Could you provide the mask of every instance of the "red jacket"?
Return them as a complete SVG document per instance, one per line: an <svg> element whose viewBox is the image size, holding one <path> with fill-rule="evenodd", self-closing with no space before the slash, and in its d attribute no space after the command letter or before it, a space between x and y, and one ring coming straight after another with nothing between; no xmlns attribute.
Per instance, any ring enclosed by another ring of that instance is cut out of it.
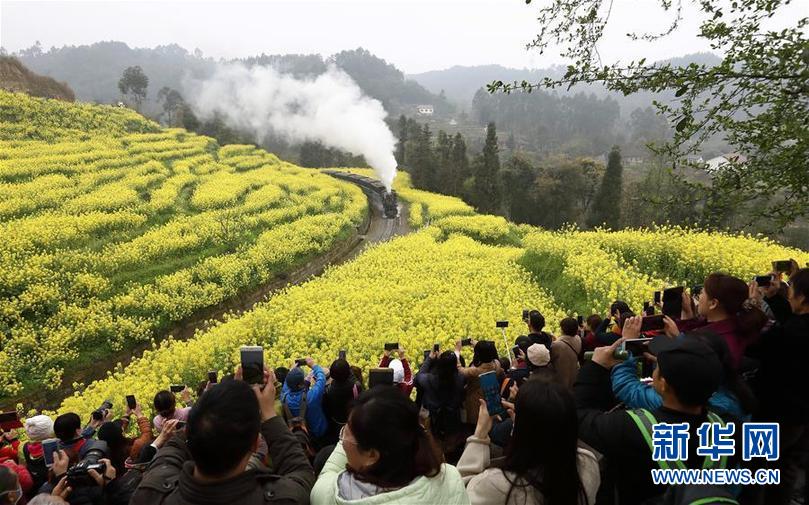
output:
<svg viewBox="0 0 809 505"><path fill-rule="evenodd" d="M408 362L406 358L401 358L401 362L403 366L404 374L404 381L395 385L404 393L409 396L413 388L413 376ZM382 368L389 367L389 365L392 360L389 356L383 356L378 367Z"/></svg>

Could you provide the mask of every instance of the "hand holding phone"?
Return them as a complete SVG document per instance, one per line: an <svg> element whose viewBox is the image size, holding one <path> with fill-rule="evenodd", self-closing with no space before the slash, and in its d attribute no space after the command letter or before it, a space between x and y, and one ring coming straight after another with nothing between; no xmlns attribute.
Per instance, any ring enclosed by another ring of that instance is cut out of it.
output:
<svg viewBox="0 0 809 505"><path fill-rule="evenodd" d="M471 346L472 344L472 339L470 338L466 338L461 340L461 346Z"/></svg>
<svg viewBox="0 0 809 505"><path fill-rule="evenodd" d="M126 401L127 405L130 410L135 410L135 409L137 405L136 399L134 395L127 395L126 397Z"/></svg>
<svg viewBox="0 0 809 505"><path fill-rule="evenodd" d="M491 371L481 374L479 377L479 381L483 397L485 401L490 416L496 416L505 413L505 410L501 402L501 397L499 389L499 384L497 380L496 372Z"/></svg>

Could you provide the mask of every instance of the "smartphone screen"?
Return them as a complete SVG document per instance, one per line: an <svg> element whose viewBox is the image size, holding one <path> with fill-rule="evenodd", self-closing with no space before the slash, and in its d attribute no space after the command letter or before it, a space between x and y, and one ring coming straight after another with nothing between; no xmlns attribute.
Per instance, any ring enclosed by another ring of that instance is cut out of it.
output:
<svg viewBox="0 0 809 505"><path fill-rule="evenodd" d="M755 279L756 284L760 287L769 287L771 284L772 280L772 276L770 275L764 275L760 276L756 276Z"/></svg>
<svg viewBox="0 0 809 505"><path fill-rule="evenodd" d="M54 461L53 456L57 450L59 441L58 439L47 439L42 442L43 453L43 457L45 462L48 467L52 466Z"/></svg>
<svg viewBox="0 0 809 505"><path fill-rule="evenodd" d="M660 330L664 329L664 315L660 314L661 315L652 315L643 317L641 325L641 332Z"/></svg>
<svg viewBox="0 0 809 505"><path fill-rule="evenodd" d="M135 409L136 405L136 399L134 395L127 395L126 398L127 406L131 409Z"/></svg>
<svg viewBox="0 0 809 505"><path fill-rule="evenodd" d="M466 338L461 341L461 345L464 346L471 346L471 338Z"/></svg>
<svg viewBox="0 0 809 505"><path fill-rule="evenodd" d="M663 314L668 316L673 319L680 319L682 311L682 294L684 289L681 285L680 287L670 288L663 291L662 298L663 306L662 310Z"/></svg>
<svg viewBox="0 0 809 505"><path fill-rule="evenodd" d="M655 291L654 294L654 303L657 304L661 303L661 292L659 291Z"/></svg>
<svg viewBox="0 0 809 505"><path fill-rule="evenodd" d="M522 313L522 317L523 321L528 321L530 314L530 310L528 309L523 309Z"/></svg>
<svg viewBox="0 0 809 505"><path fill-rule="evenodd" d="M773 267L773 271L778 272L790 272L792 265L790 260L779 260L772 263Z"/></svg>
<svg viewBox="0 0 809 505"><path fill-rule="evenodd" d="M368 378L369 389L377 386L384 385L393 385L393 369L389 368L374 368L369 370L369 380Z"/></svg>
<svg viewBox="0 0 809 505"><path fill-rule="evenodd" d="M346 360L347 351L343 349L338 352L338 359Z"/></svg>
<svg viewBox="0 0 809 505"><path fill-rule="evenodd" d="M428 359L430 355L430 350L423 350L424 360Z"/></svg>
<svg viewBox="0 0 809 505"><path fill-rule="evenodd" d="M218 381L217 372L215 371L209 371L208 374L208 382L212 384L217 383Z"/></svg>
<svg viewBox="0 0 809 505"><path fill-rule="evenodd" d="M440 347L438 343L435 343L433 347L433 352L439 352Z"/></svg>
<svg viewBox="0 0 809 505"><path fill-rule="evenodd" d="M582 315L578 315L577 317L577 321L579 326L583 326L584 320Z"/></svg>
<svg viewBox="0 0 809 505"><path fill-rule="evenodd" d="M499 328L506 328L509 326L509 322L504 320L502 320L496 322L496 327Z"/></svg>
<svg viewBox="0 0 809 505"><path fill-rule="evenodd" d="M296 365L300 367L302 366L306 366L306 364L307 364L305 359L296 359L295 361Z"/></svg>
<svg viewBox="0 0 809 505"><path fill-rule="evenodd" d="M519 356L520 348L520 347L516 345L512 347L511 351L512 355L516 358Z"/></svg>
<svg viewBox="0 0 809 505"><path fill-rule="evenodd" d="M496 372L492 371L481 374L479 377L481 391L487 406L488 413L492 416L502 414L506 412L501 403L501 398L499 388L499 384L497 380Z"/></svg>
<svg viewBox="0 0 809 505"><path fill-rule="evenodd" d="M183 385L171 385L170 387L170 391L174 393L178 393L183 391L185 388L185 386Z"/></svg>
<svg viewBox="0 0 809 505"><path fill-rule="evenodd" d="M242 346L240 349L243 380L249 384L261 384L263 381L263 370L264 366L263 353L263 347L259 346Z"/></svg>
<svg viewBox="0 0 809 505"><path fill-rule="evenodd" d="M384 349L387 351L391 351L396 350L400 347L399 346L398 342L395 342L391 343L386 343L384 347Z"/></svg>
<svg viewBox="0 0 809 505"><path fill-rule="evenodd" d="M642 356L648 349L648 344L653 338L639 338L637 339L630 339L623 342L621 346L621 350L631 352L635 357Z"/></svg>

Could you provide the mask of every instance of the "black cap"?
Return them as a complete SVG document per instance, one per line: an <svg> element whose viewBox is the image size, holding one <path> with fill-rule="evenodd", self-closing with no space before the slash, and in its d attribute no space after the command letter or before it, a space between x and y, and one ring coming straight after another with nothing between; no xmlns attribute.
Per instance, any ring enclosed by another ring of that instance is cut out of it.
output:
<svg viewBox="0 0 809 505"><path fill-rule="evenodd" d="M708 400L720 385L722 376L722 365L716 353L705 343L698 339L687 336L676 338L670 338L666 336L657 336L650 342L649 349L657 358L657 365L661 375L674 390L677 397L683 404L691 406L707 405Z"/></svg>

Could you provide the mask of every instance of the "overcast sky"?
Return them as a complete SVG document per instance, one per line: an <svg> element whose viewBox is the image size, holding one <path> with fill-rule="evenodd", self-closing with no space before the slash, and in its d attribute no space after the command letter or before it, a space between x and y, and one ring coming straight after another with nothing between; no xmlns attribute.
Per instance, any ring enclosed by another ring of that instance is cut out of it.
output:
<svg viewBox="0 0 809 505"><path fill-rule="evenodd" d="M556 53L541 55L524 47L538 31L536 0L529 6L522 0L371 0L356 1L318 0L223 2L178 1L168 2L146 1L137 2L119 1L80 2L74 1L0 1L0 45L12 52L31 46L38 39L46 50L52 46L89 44L103 40L120 40L136 48L176 43L191 51L198 47L208 56L231 58L258 54L317 53L327 56L341 50L363 47L408 73L442 69L455 65L499 64L511 67L540 68L565 62ZM695 37L698 20L693 5L686 0L685 24L675 35L655 44L629 41L624 35L631 30L655 31L667 26L672 18L660 8L656 0L615 0L609 29L599 49L605 61L643 57L653 60L710 50L705 41ZM809 2L801 0L793 3L779 18L787 21L806 14Z"/></svg>

